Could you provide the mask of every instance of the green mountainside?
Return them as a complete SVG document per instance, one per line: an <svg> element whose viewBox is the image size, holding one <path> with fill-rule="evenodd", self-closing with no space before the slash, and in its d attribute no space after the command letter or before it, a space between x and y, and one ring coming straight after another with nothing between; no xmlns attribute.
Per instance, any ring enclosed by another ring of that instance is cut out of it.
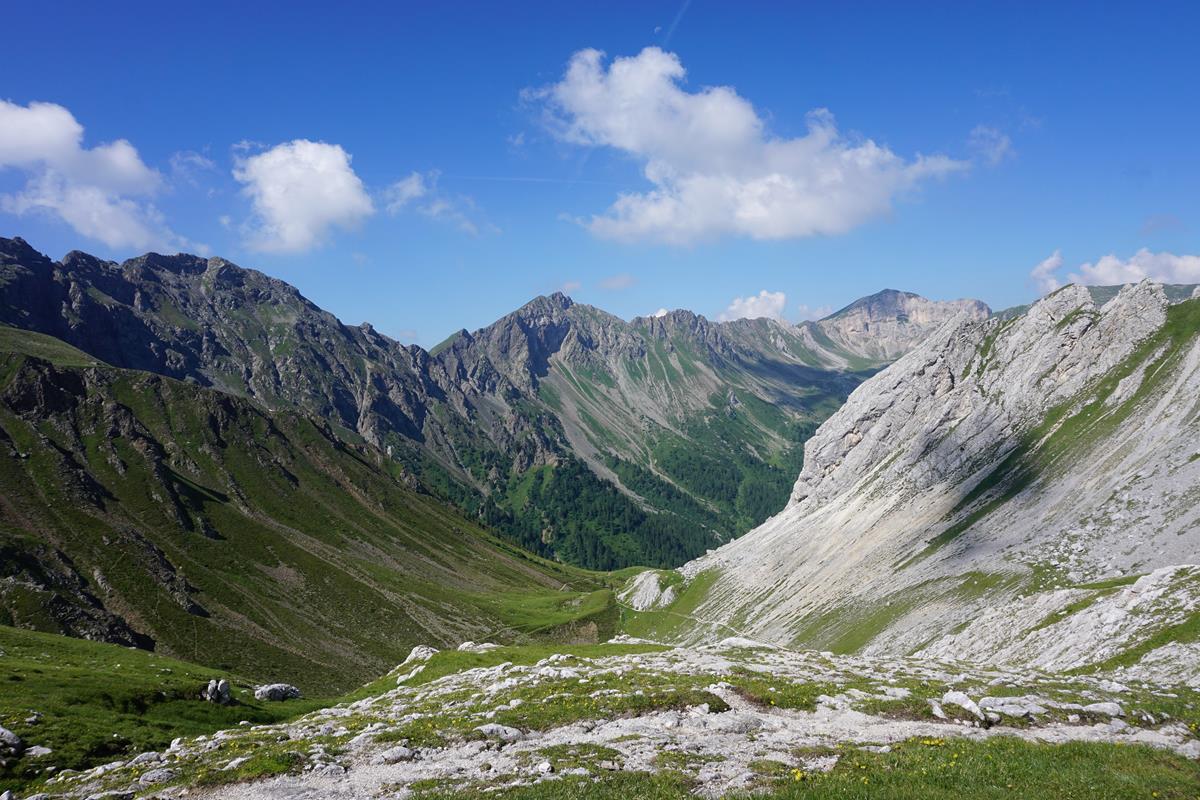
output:
<svg viewBox="0 0 1200 800"><path fill-rule="evenodd" d="M802 443L860 382L957 312L986 315L986 307L972 301L937 303L890 290L858 302L825 320L795 326L766 319L716 323L686 311L628 322L560 295L541 297L481 330L456 334L430 352L397 343L366 324L348 327L282 282L218 258L149 254L118 264L75 251L55 263L19 239L0 239L0 322L55 337L112 366L151 372L247 398L266 411L302 412L327 421L336 436L349 444L366 443L387 454L405 483L429 491L514 542L543 556L600 570L634 565L675 566L737 536L783 508L802 459Z"/></svg>
<svg viewBox="0 0 1200 800"><path fill-rule="evenodd" d="M493 537L440 503L405 486L399 467L369 446L344 442L325 422L292 412L267 413L247 400L144 372L89 365L88 356L39 335L0 328L0 623L147 648L259 680L286 679L320 695L344 690L393 666L416 643L453 643L477 637L518 642L533 637L594 640L612 628L611 595L596 576L540 559Z"/></svg>

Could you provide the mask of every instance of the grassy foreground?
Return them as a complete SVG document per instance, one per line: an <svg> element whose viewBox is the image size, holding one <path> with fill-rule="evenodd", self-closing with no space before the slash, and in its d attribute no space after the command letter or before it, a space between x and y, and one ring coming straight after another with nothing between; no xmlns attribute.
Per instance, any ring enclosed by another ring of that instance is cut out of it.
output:
<svg viewBox="0 0 1200 800"><path fill-rule="evenodd" d="M255 700L250 685L228 674L139 650L0 626L0 724L22 737L28 746L41 745L54 751L40 758L24 757L16 769L0 770L0 791L29 783L46 767L80 769L140 752L163 749L177 736L195 736L238 725L243 720L256 724L281 721L334 702L330 697L268 703ZM231 678L233 705L221 706L199 700L199 692L211 678Z"/></svg>
<svg viewBox="0 0 1200 800"><path fill-rule="evenodd" d="M1010 800L1017 797L1023 800L1192 800L1200 795L1200 764L1172 754L1146 747L1091 743L1047 745L1000 737L979 742L937 739L911 740L895 747L887 754L846 749L830 773L803 773L776 762L758 762L764 785L752 794L731 796L740 800L815 800L834 797L840 800ZM681 772L664 771L657 774L641 773L581 776L503 791L490 792L485 796L502 800L684 800L698 787ZM418 795L423 800L463 800L462 790L440 791L435 789Z"/></svg>

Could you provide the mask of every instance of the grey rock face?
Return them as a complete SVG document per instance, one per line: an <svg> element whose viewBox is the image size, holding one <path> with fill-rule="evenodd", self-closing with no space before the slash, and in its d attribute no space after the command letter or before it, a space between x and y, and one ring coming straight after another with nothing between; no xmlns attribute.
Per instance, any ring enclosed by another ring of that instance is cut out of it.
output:
<svg viewBox="0 0 1200 800"><path fill-rule="evenodd" d="M259 700L272 701L285 701L291 699L298 699L302 696L300 690L296 687L292 685L283 683L276 683L257 687L254 692L255 698Z"/></svg>
<svg viewBox="0 0 1200 800"><path fill-rule="evenodd" d="M1200 438L1196 426L1195 398L1200 395L1200 317L1194 300L1171 306L1161 286L1147 282L1124 287L1099 308L1086 288L1069 285L1013 317L978 321L966 313L942 327L912 352L862 385L806 444L804 465L787 509L752 532L683 568L689 577L711 569L718 578L693 616L700 620L742 619L744 634L773 641L823 646L831 636L886 613L886 623L869 634L866 652L910 653L969 660L1039 663L1038 642L1060 662L1093 663L1138 643L1196 606L1200 588L1184 565L1200 562ZM1098 597L1095 620L1072 633L1073 618L1059 623L1049 617L1089 594L1069 587L1091 581L1150 572L1146 591ZM686 636L728 635L699 623ZM1062 593L1040 592L1047 577ZM840 620L838 628L821 627L821 620Z"/></svg>
<svg viewBox="0 0 1200 800"><path fill-rule="evenodd" d="M831 340L862 357L882 361L890 361L904 355L945 322L961 314L972 320L986 320L990 315L990 308L975 299L944 302L932 301L912 293L885 290L859 300L815 324Z"/></svg>

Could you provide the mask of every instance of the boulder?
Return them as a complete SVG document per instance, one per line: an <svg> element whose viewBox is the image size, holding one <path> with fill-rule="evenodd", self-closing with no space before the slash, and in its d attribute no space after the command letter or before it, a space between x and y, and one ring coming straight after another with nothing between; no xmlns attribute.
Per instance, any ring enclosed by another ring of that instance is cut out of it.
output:
<svg viewBox="0 0 1200 800"><path fill-rule="evenodd" d="M1112 717L1119 717L1124 716L1124 712L1120 705L1114 702L1098 702L1084 706L1082 710L1087 713L1100 714L1106 715Z"/></svg>
<svg viewBox="0 0 1200 800"><path fill-rule="evenodd" d="M24 753L26 746L23 740L16 734L0 725L0 765L4 764L10 759L15 759L20 757Z"/></svg>
<svg viewBox="0 0 1200 800"><path fill-rule="evenodd" d="M146 786L166 782L172 780L176 774L174 770L166 768L156 768L148 771L139 777L139 784Z"/></svg>
<svg viewBox="0 0 1200 800"><path fill-rule="evenodd" d="M986 718L979 706L964 693L960 691L948 691L943 696L941 700L941 705L955 705L967 711L981 721Z"/></svg>
<svg viewBox="0 0 1200 800"><path fill-rule="evenodd" d="M227 680L223 679L212 679L201 693L201 698L208 702L223 705L231 703L230 686Z"/></svg>
<svg viewBox="0 0 1200 800"><path fill-rule="evenodd" d="M267 701L285 701L291 699L298 699L302 697L300 690L296 687L292 685L283 683L275 683L262 686L256 688L254 694L256 699Z"/></svg>

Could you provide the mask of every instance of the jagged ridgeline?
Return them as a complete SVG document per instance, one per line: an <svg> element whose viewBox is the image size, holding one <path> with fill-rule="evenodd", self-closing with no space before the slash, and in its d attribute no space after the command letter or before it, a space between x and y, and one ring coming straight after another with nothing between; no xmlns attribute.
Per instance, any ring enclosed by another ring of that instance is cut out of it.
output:
<svg viewBox="0 0 1200 800"><path fill-rule="evenodd" d="M627 322L558 294L541 298L475 333L461 332L430 352L398 343L368 326L348 327L282 282L215 257L146 255L117 265L76 251L54 263L18 239L0 239L0 321L59 338L109 365L152 372L247 398L263 409L301 411L327 421L339 440L372 445L391 458L407 485L433 493L516 544L546 557L601 570L633 565L676 566L750 529L782 508L802 463L803 443L861 381L903 353L952 315L987 317L987 307L972 301L938 303L891 290L857 302L825 320L793 326L765 319L715 323L685 311Z"/></svg>
<svg viewBox="0 0 1200 800"><path fill-rule="evenodd" d="M342 691L389 669L416 643L455 643L471 638L591 640L611 634L615 615L608 590L590 573L542 560L493 537L434 499L405 487L398 465L370 446L345 442L324 421L291 411L268 413L248 400L145 372L113 368L55 338L3 326L0 336L0 623L151 649L263 681L286 677L319 696Z"/></svg>
<svg viewBox="0 0 1200 800"><path fill-rule="evenodd" d="M786 510L747 535L686 566L662 599L663 580L652 572L641 577L631 596L648 614L632 627L682 639L721 638L736 633L764 640L830 650L1012 664L1058 671L1116 669L1131 679L1200 682L1200 289L1144 283L1117 288L1068 286L1015 313L945 326L910 353L862 385L807 443L805 464Z"/></svg>

